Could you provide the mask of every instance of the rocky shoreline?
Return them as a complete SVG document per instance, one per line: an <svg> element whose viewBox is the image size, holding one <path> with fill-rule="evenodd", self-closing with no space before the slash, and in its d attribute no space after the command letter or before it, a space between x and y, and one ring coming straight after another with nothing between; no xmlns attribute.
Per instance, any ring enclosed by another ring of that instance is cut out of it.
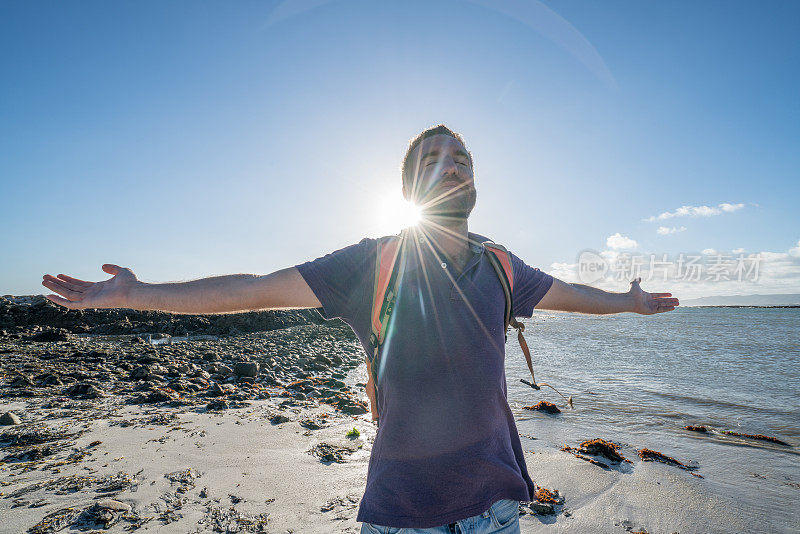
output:
<svg viewBox="0 0 800 534"><path fill-rule="evenodd" d="M363 351L349 327L340 321L326 321L314 310L273 311L211 316L196 316L122 310L69 311L54 305L42 297L0 298L0 406L16 408L2 411L7 424L0 426L0 508L5 515L24 507L26 520L37 510L40 520L19 526L31 533L55 532L67 528L109 528L118 523L131 531L154 521L162 526L182 519L183 498L192 488L203 466L189 466L185 472L163 474L175 491L140 509L115 498L142 484L141 473L123 471L106 473L87 462L95 461L104 441L94 440L81 446L81 439L99 427L160 429L164 435L181 428L182 416L207 417L235 410L239 419L256 413L261 424L276 426L295 421L307 435L336 424L370 426L364 383L345 384L346 375L362 362ZM240 532L266 532L267 515L244 516L234 507L207 512L197 526L224 532L233 523ZM350 439L319 442L307 452L321 463L343 462L366 443L350 434ZM73 495L69 506L53 506L53 495Z"/></svg>

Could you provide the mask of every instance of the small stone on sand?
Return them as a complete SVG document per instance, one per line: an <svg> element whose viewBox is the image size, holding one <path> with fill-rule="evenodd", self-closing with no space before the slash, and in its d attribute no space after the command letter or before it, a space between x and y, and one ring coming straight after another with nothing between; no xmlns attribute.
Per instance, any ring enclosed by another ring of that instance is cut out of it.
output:
<svg viewBox="0 0 800 534"><path fill-rule="evenodd" d="M9 411L0 416L0 425L6 425L4 426L12 425L16 425L21 424L21 420L18 415L13 412Z"/></svg>

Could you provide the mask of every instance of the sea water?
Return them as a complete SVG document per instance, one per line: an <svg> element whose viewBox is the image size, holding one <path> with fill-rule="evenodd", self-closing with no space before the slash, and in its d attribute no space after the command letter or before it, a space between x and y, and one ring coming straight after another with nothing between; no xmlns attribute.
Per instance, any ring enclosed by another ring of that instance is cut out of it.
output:
<svg viewBox="0 0 800 534"><path fill-rule="evenodd" d="M605 316L538 312L530 319L524 319L526 340L533 350L533 363L537 382L547 382L564 394L573 396L575 409L568 409L564 400L547 387L536 391L519 381L532 378L512 331L506 346L506 369L508 396L520 432L536 438L536 442L522 437L524 449L536 443L557 447L599 437L622 444L630 451L649 447L698 468L709 491L728 498L754 518L755 531L760 520L791 529L800 527L800 309L784 308L683 308L652 316L622 314ZM791 445L785 446L722 434L722 430L774 436ZM558 404L563 413L552 416L523 409L543 399ZM711 432L704 434L684 430L685 425L705 425Z"/></svg>
<svg viewBox="0 0 800 534"><path fill-rule="evenodd" d="M688 308L655 315L618 314L605 316L535 311L533 318L521 320L526 324L525 336L532 351L536 381L546 382L574 400L574 409L567 408L566 402L547 386L536 392L519 379L532 380L514 332L510 329L506 346L506 371L508 400L525 450L574 446L587 439L602 438L622 445L624 454L634 460L638 449L650 448L696 468L703 480L684 474L752 519L753 532L800 532L800 308ZM790 447L722 434L722 430L778 437ZM542 400L557 404L563 413L551 415L524 409ZM366 368L363 364L348 375L349 385L366 382ZM705 435L683 429L688 425L704 425L710 430Z"/></svg>

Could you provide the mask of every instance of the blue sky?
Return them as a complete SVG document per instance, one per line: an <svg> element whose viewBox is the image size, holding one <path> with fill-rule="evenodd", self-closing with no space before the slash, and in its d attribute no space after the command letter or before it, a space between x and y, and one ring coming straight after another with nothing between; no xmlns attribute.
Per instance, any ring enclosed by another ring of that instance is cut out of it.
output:
<svg viewBox="0 0 800 534"><path fill-rule="evenodd" d="M571 280L580 251L591 250L612 262L621 254L755 254L764 259L758 280L651 282L642 287L684 295L800 292L800 42L800 4L771 1L769 8L746 2L411 1L392 3L311 0L293 2L4 2L0 8L0 251L0 294L42 293L41 274L63 272L92 280L102 278L101 263L127 265L146 281L182 280L234 272L266 273L310 259L362 239L400 231L385 214L401 198L399 166L408 140L425 127L442 122L461 132L474 156L478 202L469 227L504 244L533 266ZM623 291L627 284L608 277L595 285Z"/></svg>

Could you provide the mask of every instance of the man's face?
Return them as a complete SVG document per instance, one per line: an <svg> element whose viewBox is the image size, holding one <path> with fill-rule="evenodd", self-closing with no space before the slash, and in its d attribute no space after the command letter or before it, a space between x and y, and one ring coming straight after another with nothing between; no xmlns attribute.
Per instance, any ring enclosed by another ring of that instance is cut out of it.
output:
<svg viewBox="0 0 800 534"><path fill-rule="evenodd" d="M466 219L474 207L476 200L476 191L474 186L473 173L469 155L463 145L450 135L439 134L424 139L411 153L409 159L409 179L405 186L405 193L408 198L422 207L424 216L431 216Z"/></svg>

